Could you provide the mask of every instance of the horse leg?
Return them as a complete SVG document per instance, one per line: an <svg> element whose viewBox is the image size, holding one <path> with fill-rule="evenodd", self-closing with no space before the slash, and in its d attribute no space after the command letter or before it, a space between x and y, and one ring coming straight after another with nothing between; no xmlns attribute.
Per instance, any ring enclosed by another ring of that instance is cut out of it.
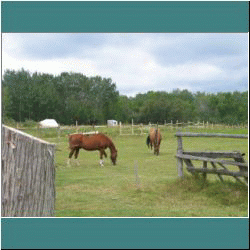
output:
<svg viewBox="0 0 250 250"><path fill-rule="evenodd" d="M79 161L77 159L79 152L80 148L76 148L74 156L75 156L76 162L78 166L80 165Z"/></svg>
<svg viewBox="0 0 250 250"><path fill-rule="evenodd" d="M69 157L67 165L70 166L71 164L70 165L71 161L71 158L74 153L75 149L74 147L73 150L72 148L69 154Z"/></svg>
<svg viewBox="0 0 250 250"><path fill-rule="evenodd" d="M105 157L106 159L107 157L107 155L105 151L103 149L103 153Z"/></svg>
<svg viewBox="0 0 250 250"><path fill-rule="evenodd" d="M103 150L105 149L100 149L100 166L103 167L104 165L103 155L106 155L105 151Z"/></svg>

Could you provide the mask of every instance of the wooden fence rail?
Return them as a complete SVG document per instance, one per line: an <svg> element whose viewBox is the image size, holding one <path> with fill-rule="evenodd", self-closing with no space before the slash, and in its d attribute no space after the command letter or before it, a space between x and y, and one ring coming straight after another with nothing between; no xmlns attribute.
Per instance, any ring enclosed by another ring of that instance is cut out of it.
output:
<svg viewBox="0 0 250 250"><path fill-rule="evenodd" d="M183 146L182 137L212 137L229 138L233 138L248 139L248 135L219 134L197 133L181 132L177 132L176 135L178 144L176 157L177 159L178 176L183 178L183 162L185 163L189 172L193 174L202 173L205 182L207 174L217 174L221 181L223 181L222 175L232 176L239 182L245 185L248 184L248 164L244 162L243 154L237 151L229 152L200 152L184 151ZM199 161L203 162L203 166L199 168L195 167L192 161ZM231 170L227 169L226 165L236 166L238 170ZM217 159L219 158L231 158L235 160L231 160ZM208 163L212 165L210 169Z"/></svg>
<svg viewBox="0 0 250 250"><path fill-rule="evenodd" d="M54 215L55 191L55 172L54 161L55 145L34 137L12 128L2 125L2 139L1 144L2 148L1 175L1 201L2 217L48 217Z"/></svg>

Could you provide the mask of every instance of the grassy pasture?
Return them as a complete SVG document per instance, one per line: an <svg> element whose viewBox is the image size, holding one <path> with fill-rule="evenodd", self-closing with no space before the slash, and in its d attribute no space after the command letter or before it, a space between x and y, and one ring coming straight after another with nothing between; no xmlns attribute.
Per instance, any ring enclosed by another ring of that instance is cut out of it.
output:
<svg viewBox="0 0 250 250"><path fill-rule="evenodd" d="M68 152L68 141L65 134L75 132L70 130L63 132L59 138L56 132L45 133L41 136L50 142L58 144L55 158L56 166L56 206L55 216L60 217L248 217L248 189L237 183L232 177L224 178L225 182L221 183L216 175L208 175L207 183L202 186L202 179L196 179L184 169L185 177L182 181L177 177L177 167L175 155L177 148L177 141L174 135L177 130L163 129L163 138L159 156L155 156L151 150L146 147L146 135L120 136L118 129L110 128L103 128L97 130L110 136L118 149L118 157L116 167L111 164L109 148L107 151L108 157L105 161L104 167L99 167L99 151L89 152L80 149L79 158L79 165L73 162L71 166L67 166ZM248 140L244 139L210 138L183 138L183 144L184 150L209 151L227 151L238 150L247 154L243 157L248 160ZM248 134L246 129L201 129L193 131L189 128L181 131L238 134ZM138 180L135 174L135 167L138 167ZM29 132L35 135L34 130Z"/></svg>

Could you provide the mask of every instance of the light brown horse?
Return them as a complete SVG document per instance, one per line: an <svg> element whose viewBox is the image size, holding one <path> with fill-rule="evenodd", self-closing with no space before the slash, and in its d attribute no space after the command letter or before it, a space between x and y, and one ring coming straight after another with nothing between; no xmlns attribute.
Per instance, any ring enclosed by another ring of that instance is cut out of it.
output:
<svg viewBox="0 0 250 250"><path fill-rule="evenodd" d="M146 141L146 143L148 146L148 148L150 144L152 150L152 147L154 147L154 154L159 155L160 144L162 139L162 138L159 128L155 129L156 128L150 128L150 131Z"/></svg>
<svg viewBox="0 0 250 250"><path fill-rule="evenodd" d="M69 139L69 146L70 150L69 157L69 163L73 153L75 157L75 159L77 159L79 152L80 149L82 148L88 151L92 151L99 150L100 152L100 164L102 167L104 162L103 159L103 154L106 158L108 156L107 155L105 151L106 148L109 148L111 153L111 160L114 166L116 164L117 152L117 151L114 144L110 138L105 135L101 133L97 134L91 135L78 134L74 134L68 135Z"/></svg>

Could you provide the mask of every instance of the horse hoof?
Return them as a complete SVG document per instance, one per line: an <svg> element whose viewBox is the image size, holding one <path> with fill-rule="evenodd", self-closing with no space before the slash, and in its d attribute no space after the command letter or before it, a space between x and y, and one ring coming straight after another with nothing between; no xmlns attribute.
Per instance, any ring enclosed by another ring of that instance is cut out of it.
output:
<svg viewBox="0 0 250 250"><path fill-rule="evenodd" d="M104 167L104 161L102 160L100 160L100 166L103 167Z"/></svg>

